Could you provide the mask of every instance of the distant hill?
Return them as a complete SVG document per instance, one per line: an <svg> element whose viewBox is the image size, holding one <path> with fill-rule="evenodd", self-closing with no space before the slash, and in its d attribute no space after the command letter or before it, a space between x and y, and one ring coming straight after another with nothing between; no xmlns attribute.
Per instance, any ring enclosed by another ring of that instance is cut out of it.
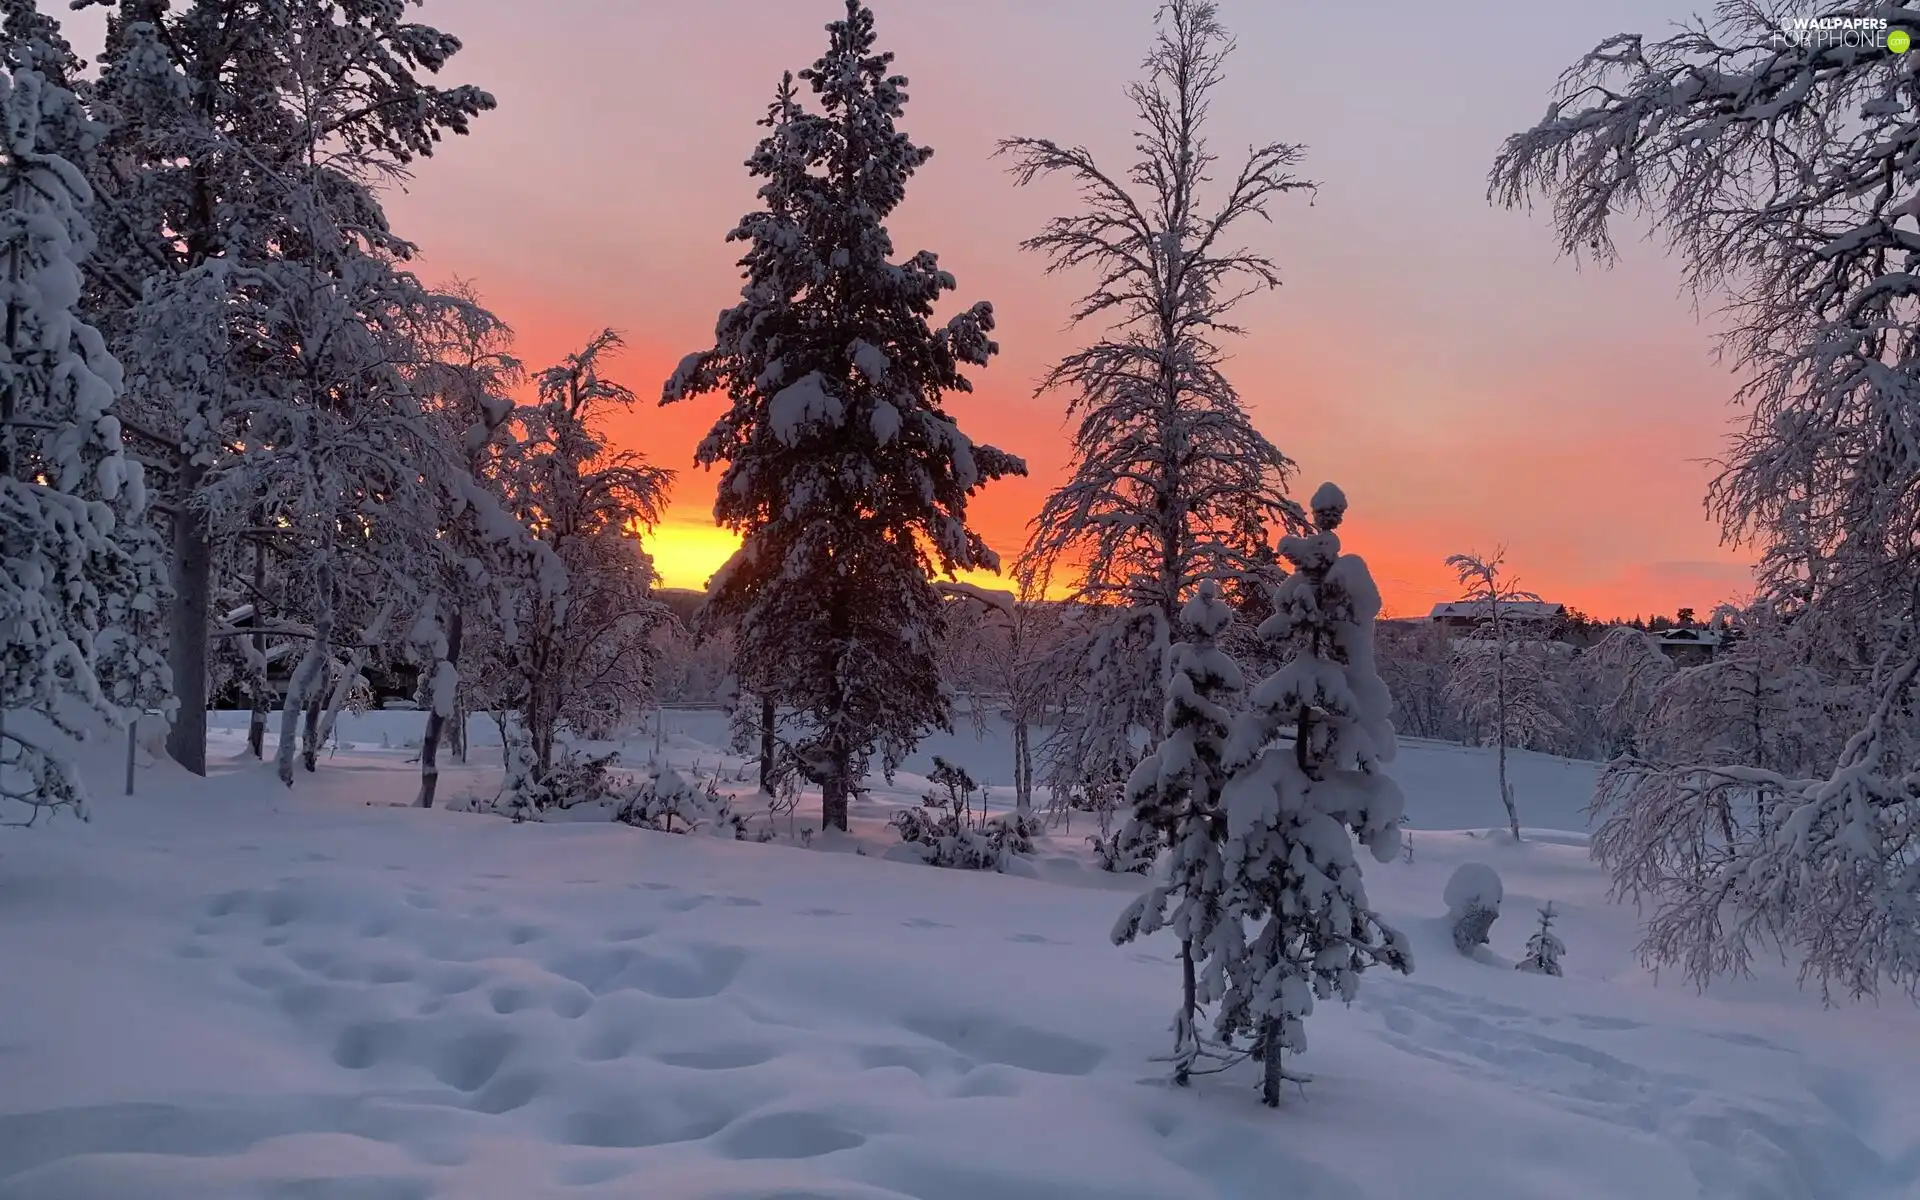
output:
<svg viewBox="0 0 1920 1200"><path fill-rule="evenodd" d="M668 588L655 590L653 596L670 609L684 626L691 628L695 615L706 599L705 593L690 589Z"/></svg>

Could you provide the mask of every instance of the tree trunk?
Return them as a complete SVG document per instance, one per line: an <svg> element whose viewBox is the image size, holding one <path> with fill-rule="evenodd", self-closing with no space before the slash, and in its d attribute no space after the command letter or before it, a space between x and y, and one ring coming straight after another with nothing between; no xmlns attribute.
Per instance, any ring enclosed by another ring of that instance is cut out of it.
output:
<svg viewBox="0 0 1920 1200"><path fill-rule="evenodd" d="M430 712L423 737L421 755L421 785L416 801L416 807L433 808L439 773L437 753L451 713L442 711L438 674L441 664L435 663L435 679L429 681L428 694ZM456 606L448 616L445 664L448 669L457 669L463 634L463 610ZM446 697L448 709L458 709L453 697Z"/></svg>
<svg viewBox="0 0 1920 1200"><path fill-rule="evenodd" d="M322 702L322 691L316 687L307 704L304 719L301 753L302 765L305 771L312 774L317 768L317 754L322 735L322 714L325 707ZM347 686L344 679L339 687Z"/></svg>
<svg viewBox="0 0 1920 1200"><path fill-rule="evenodd" d="M468 733L467 726L470 715L464 691L456 694L453 717L447 735L448 746L454 760L464 765L468 760Z"/></svg>
<svg viewBox="0 0 1920 1200"><path fill-rule="evenodd" d="M771 695L761 695L760 729L759 784L762 793L771 794L776 751L776 726L777 714L775 701Z"/></svg>
<svg viewBox="0 0 1920 1200"><path fill-rule="evenodd" d="M392 612L392 602L383 605L374 618L362 632L359 644L355 646L333 689L320 722L316 744L324 744L332 735L339 714L355 683L362 677L369 646L380 644L385 637L385 631Z"/></svg>
<svg viewBox="0 0 1920 1200"><path fill-rule="evenodd" d="M1262 1089L1262 1103L1269 1107L1278 1107L1280 1100L1280 1086L1283 1078L1282 1065L1282 1052L1279 1035L1279 1024L1277 1018L1265 1017L1262 1023L1261 1043L1263 1072Z"/></svg>
<svg viewBox="0 0 1920 1200"><path fill-rule="evenodd" d="M1507 777L1506 756L1506 745L1503 728L1497 754L1499 785L1502 801L1509 819L1509 826L1513 839L1518 843L1522 838L1517 812L1517 807L1512 789Z"/></svg>
<svg viewBox="0 0 1920 1200"><path fill-rule="evenodd" d="M317 700L319 689L326 677L333 620L330 565L324 561L316 568L321 599L312 642L290 681L283 707L282 726L277 754L277 773L282 783L290 788L293 781L293 764L300 716Z"/></svg>
<svg viewBox="0 0 1920 1200"><path fill-rule="evenodd" d="M255 541L252 583L255 632L252 636L256 673L251 690L251 710L247 743L249 753L259 761L264 758L264 737L268 718L270 686L268 665L265 660L266 639L261 627L264 620L263 602L265 582L266 549L263 542Z"/></svg>
<svg viewBox="0 0 1920 1200"><path fill-rule="evenodd" d="M850 782L848 766L842 756L835 762L833 771L822 784L822 830L833 829L848 831L850 827Z"/></svg>
<svg viewBox="0 0 1920 1200"><path fill-rule="evenodd" d="M1182 1014L1177 1022L1175 1084L1185 1087L1189 1084L1191 1066L1198 1050L1197 1018L1198 1012L1196 967L1191 939L1183 939L1181 943L1181 957L1183 992Z"/></svg>
<svg viewBox="0 0 1920 1200"><path fill-rule="evenodd" d="M1498 619L1498 596L1491 602L1495 605L1496 666L1497 737L1498 741L1497 761L1498 779L1502 802L1508 815L1511 834L1516 842L1522 840L1514 796L1507 777L1506 758L1508 735L1506 678L1506 645L1503 628Z"/></svg>
<svg viewBox="0 0 1920 1200"><path fill-rule="evenodd" d="M1032 812L1032 769L1028 721L1022 716L1016 719L1014 729L1016 805L1017 812L1023 816Z"/></svg>
<svg viewBox="0 0 1920 1200"><path fill-rule="evenodd" d="M208 620L212 566L212 548L205 514L190 503L201 475L197 468L185 466L176 493L178 508L173 517L173 544L172 583L175 596L169 616L169 662L177 708L167 741L168 755L193 775L206 776Z"/></svg>
<svg viewBox="0 0 1920 1200"><path fill-rule="evenodd" d="M277 753L277 773L284 785L291 786L301 717L308 707L309 693L317 689L325 672L324 650L316 637L315 645L310 648L290 680L286 696L283 702L281 728Z"/></svg>

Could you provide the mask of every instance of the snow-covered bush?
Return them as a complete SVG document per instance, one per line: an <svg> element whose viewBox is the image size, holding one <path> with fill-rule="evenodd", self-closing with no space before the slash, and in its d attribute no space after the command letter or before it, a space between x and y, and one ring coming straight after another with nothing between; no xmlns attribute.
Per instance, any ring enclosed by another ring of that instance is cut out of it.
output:
<svg viewBox="0 0 1920 1200"><path fill-rule="evenodd" d="M1516 964L1516 970L1559 977L1563 974L1560 962L1565 953L1564 943L1552 931L1552 924L1556 916L1554 905L1550 902L1539 910L1540 925L1528 940L1526 956Z"/></svg>
<svg viewBox="0 0 1920 1200"><path fill-rule="evenodd" d="M715 780L709 779L697 786L671 767L665 767L639 782L621 796L617 803L614 819L622 823L661 832L685 834L703 831L715 836L744 840L746 836L745 819L734 812L730 800L719 790Z"/></svg>
<svg viewBox="0 0 1920 1200"><path fill-rule="evenodd" d="M619 795L621 780L614 770L620 760L617 752L600 755L583 755L568 747L556 752L553 764L543 780L549 801L554 808L565 810L579 806L612 801Z"/></svg>
<svg viewBox="0 0 1920 1200"><path fill-rule="evenodd" d="M1502 881L1492 868L1482 863L1465 863L1456 869L1446 885L1444 896L1456 948L1464 955L1472 956L1478 947L1488 942L1491 926L1499 916L1503 893Z"/></svg>
<svg viewBox="0 0 1920 1200"><path fill-rule="evenodd" d="M1002 870L1010 856L1032 854L1035 835L1040 831L1041 820L1033 814L1011 813L992 818L972 818L963 794L950 800L929 795L918 808L903 809L890 818L889 823L900 835L903 843L917 846L922 860L930 865L980 870Z"/></svg>
<svg viewBox="0 0 1920 1200"><path fill-rule="evenodd" d="M1130 822L1120 829L1105 835L1091 835L1086 839L1102 871L1144 874L1151 870L1157 854L1158 844L1151 832Z"/></svg>

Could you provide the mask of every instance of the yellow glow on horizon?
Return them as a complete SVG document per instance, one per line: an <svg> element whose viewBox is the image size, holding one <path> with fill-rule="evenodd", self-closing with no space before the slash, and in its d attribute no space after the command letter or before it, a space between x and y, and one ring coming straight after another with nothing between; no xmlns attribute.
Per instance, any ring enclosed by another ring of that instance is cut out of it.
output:
<svg viewBox="0 0 1920 1200"><path fill-rule="evenodd" d="M739 548L740 540L733 532L698 519L679 519L670 516L642 539L645 548L652 557L661 588L704 591L708 581ZM956 579L983 589L1010 592L1017 591L1010 560L1003 567L1004 575L977 569L960 572ZM1071 589L1057 583L1048 592L1055 598L1064 597Z"/></svg>
<svg viewBox="0 0 1920 1200"><path fill-rule="evenodd" d="M677 520L670 517L643 538L643 545L653 559L661 587L704 591L708 580L739 549L740 539L732 532L705 522Z"/></svg>

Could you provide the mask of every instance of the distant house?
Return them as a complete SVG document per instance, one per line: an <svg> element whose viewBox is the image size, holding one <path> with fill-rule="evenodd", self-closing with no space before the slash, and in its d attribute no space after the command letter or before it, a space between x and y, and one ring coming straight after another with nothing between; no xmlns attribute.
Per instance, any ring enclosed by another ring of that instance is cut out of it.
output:
<svg viewBox="0 0 1920 1200"><path fill-rule="evenodd" d="M1721 631L1701 626L1686 626L1657 631L1653 634L1661 651L1678 664L1693 665L1712 661L1725 640Z"/></svg>
<svg viewBox="0 0 1920 1200"><path fill-rule="evenodd" d="M1567 608L1564 604L1542 601L1505 601L1499 605L1499 614L1503 622L1513 622L1517 628L1533 627L1544 631L1553 629L1567 618ZM1485 601L1462 600L1436 604L1429 614L1428 621L1452 630L1465 632L1477 630L1489 615Z"/></svg>

